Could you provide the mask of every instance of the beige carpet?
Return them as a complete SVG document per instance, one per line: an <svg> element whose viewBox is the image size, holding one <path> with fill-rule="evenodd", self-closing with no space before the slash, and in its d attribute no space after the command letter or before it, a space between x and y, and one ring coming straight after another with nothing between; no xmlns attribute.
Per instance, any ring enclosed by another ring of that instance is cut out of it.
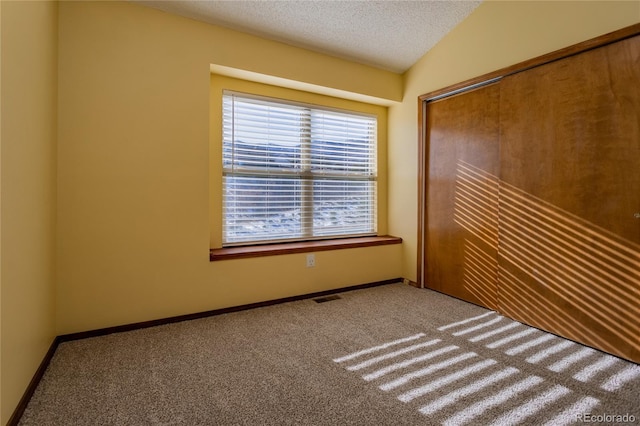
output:
<svg viewBox="0 0 640 426"><path fill-rule="evenodd" d="M306 300L208 318L61 344L21 421L22 425L407 425L570 424L586 420L591 424L610 424L618 420L640 422L640 366L523 325L481 308L431 291L395 284L343 293L340 299L322 303Z"/></svg>

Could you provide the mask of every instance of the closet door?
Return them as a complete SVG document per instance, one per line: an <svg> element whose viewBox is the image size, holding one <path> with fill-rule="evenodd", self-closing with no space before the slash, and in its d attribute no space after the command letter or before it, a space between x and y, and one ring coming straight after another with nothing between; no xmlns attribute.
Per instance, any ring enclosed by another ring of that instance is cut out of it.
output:
<svg viewBox="0 0 640 426"><path fill-rule="evenodd" d="M506 77L501 82L501 130L499 226L499 310L513 318L635 361L640 362L640 66L640 37L635 37Z"/></svg>
<svg viewBox="0 0 640 426"><path fill-rule="evenodd" d="M467 301L495 309L496 305L497 255L497 204L498 186L499 86L491 85L427 104L427 161L428 167L426 221L424 225L426 244L426 266L425 283L427 287Z"/></svg>

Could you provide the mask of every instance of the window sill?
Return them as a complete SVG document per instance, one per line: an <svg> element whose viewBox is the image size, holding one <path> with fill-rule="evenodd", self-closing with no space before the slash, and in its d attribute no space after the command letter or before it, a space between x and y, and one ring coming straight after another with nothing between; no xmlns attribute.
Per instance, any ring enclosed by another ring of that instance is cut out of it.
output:
<svg viewBox="0 0 640 426"><path fill-rule="evenodd" d="M303 253L365 247L396 244L402 244L402 239L398 237L388 236L376 236L372 237L362 237L315 241L260 245L226 248L210 249L210 261L215 261L246 258L260 257L287 254Z"/></svg>

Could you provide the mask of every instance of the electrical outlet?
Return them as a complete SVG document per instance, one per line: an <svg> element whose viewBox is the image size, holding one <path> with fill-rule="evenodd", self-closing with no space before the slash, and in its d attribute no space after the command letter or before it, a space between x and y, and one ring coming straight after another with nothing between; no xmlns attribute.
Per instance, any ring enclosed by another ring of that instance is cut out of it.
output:
<svg viewBox="0 0 640 426"><path fill-rule="evenodd" d="M309 267L315 267L315 254L308 254L306 258L306 266Z"/></svg>

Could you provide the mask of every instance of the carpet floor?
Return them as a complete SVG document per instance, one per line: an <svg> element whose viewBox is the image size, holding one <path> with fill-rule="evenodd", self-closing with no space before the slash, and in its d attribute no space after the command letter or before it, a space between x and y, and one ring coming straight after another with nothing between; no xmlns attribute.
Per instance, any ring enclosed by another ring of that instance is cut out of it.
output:
<svg viewBox="0 0 640 426"><path fill-rule="evenodd" d="M484 425L558 425L585 422L593 424L640 423L640 369L638 365L524 325L477 306L435 292L394 284L341 293L339 299L321 303L305 300L185 322L63 343L59 346L19 424L24 425Z"/></svg>

